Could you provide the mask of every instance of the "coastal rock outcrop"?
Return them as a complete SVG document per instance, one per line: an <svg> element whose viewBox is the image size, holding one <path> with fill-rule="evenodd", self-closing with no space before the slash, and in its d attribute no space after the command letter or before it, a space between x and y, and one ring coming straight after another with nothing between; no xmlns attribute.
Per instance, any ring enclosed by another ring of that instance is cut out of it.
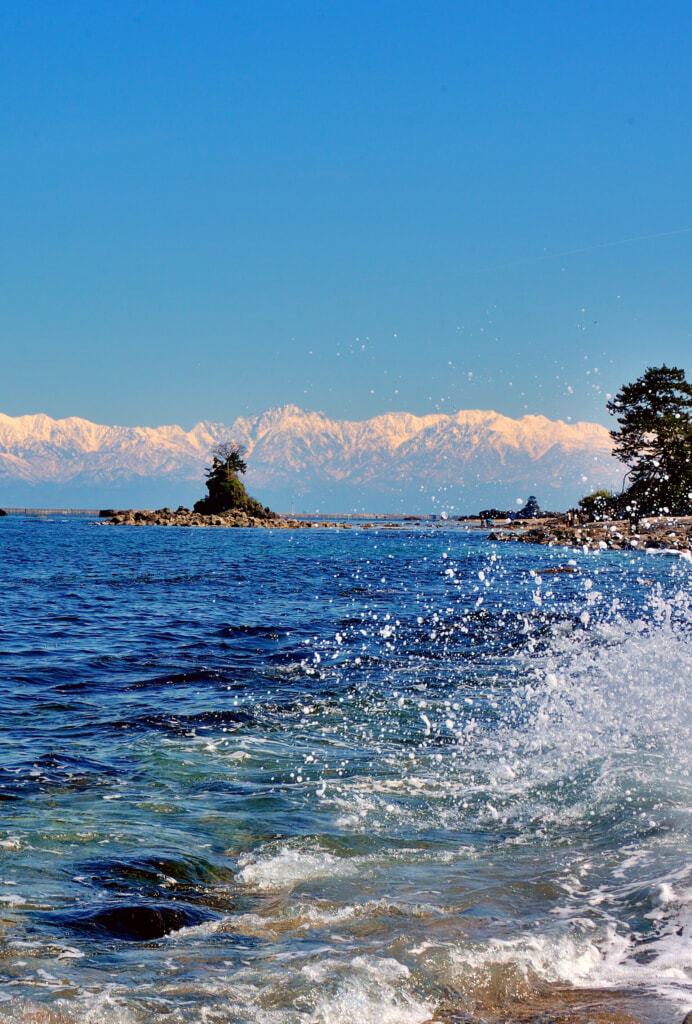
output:
<svg viewBox="0 0 692 1024"><path fill-rule="evenodd" d="M565 517L555 517L533 522L529 528L517 522L507 523L488 534L491 541L515 541L553 546L568 546L590 550L665 550L689 553L692 546L692 517L651 517L635 522L624 520L574 524L568 523Z"/></svg>
<svg viewBox="0 0 692 1024"><path fill-rule="evenodd" d="M281 529L292 528L304 528L312 526L312 522L283 517L269 510L262 510L258 515L249 515L246 511L239 509L228 510L218 513L208 514L192 511L182 505L174 511L167 507L156 510L114 510L112 515L105 521L105 525L150 526L210 527L277 528Z"/></svg>

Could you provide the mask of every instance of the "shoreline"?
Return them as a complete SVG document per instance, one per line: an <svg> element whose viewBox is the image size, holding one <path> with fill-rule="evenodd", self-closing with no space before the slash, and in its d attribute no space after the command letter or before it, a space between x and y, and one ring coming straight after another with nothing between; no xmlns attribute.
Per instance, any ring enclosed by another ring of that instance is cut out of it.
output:
<svg viewBox="0 0 692 1024"><path fill-rule="evenodd" d="M692 546L692 517L659 516L655 517L643 517L636 523L630 520L608 520L597 522L570 524L562 517L553 517L520 522L505 523L489 529L488 539L493 541L531 543L539 545L580 548L585 552L595 550L670 551L689 557Z"/></svg>
<svg viewBox="0 0 692 1024"><path fill-rule="evenodd" d="M474 528L482 524L481 520L440 519L422 516L402 516L378 514L365 514L361 516L354 514L309 514L298 516L267 511L257 517L239 509L210 514L195 512L181 506L175 510L164 508L156 510L109 510L112 514L99 520L95 525L207 527L228 528L326 529L405 529L415 525L431 526L437 529L445 527Z"/></svg>
<svg viewBox="0 0 692 1024"><path fill-rule="evenodd" d="M647 516L635 521L628 519L587 522L576 521L563 514L526 519L491 521L469 516L443 518L435 515L368 513L308 513L295 515L262 510L260 515L253 515L244 510L232 510L211 514L197 513L180 505L175 511L167 507L156 509L111 509L99 513L95 510L11 509L11 512L45 518L51 515L92 516L91 525L160 526L223 528L383 530L405 530L425 528L483 532L491 542L532 544L548 547L564 547L585 552L601 550L656 552L676 554L692 560L692 516Z"/></svg>
<svg viewBox="0 0 692 1024"><path fill-rule="evenodd" d="M106 519L99 520L95 525L204 527L221 528L306 529L376 529L397 530L423 525L436 529L451 528L487 532L488 540L501 543L526 543L551 547L564 547L589 551L607 550L650 551L667 551L692 558L692 516L680 517L665 516L643 517L637 522L629 520L607 520L599 522L569 522L564 515L490 524L479 518L437 520L420 516L363 516L364 522L358 522L355 515L340 517L334 515L299 517L266 511L262 516L253 516L241 509L212 514L203 514L180 507L174 511L168 508L153 510L116 510Z"/></svg>

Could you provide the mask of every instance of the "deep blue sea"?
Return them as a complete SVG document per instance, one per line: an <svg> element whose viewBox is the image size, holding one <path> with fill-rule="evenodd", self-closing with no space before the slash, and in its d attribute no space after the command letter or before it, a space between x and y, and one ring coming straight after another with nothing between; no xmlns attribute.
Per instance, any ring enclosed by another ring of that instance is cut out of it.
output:
<svg viewBox="0 0 692 1024"><path fill-rule="evenodd" d="M413 1024L453 1014L468 1022L509 1020L516 1001L564 984L626 993L640 1020L670 1024L692 1009L692 626L690 562L674 557L489 543L485 534L447 523L394 529L264 530L106 527L76 518L9 517L0 521L0 1021L139 1023L238 1022L269 1024Z"/></svg>

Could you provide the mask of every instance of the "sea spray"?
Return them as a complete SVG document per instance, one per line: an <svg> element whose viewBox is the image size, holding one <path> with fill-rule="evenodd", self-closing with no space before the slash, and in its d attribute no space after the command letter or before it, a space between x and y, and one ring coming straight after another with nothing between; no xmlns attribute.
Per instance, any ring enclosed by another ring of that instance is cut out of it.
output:
<svg viewBox="0 0 692 1024"><path fill-rule="evenodd" d="M452 524L393 532L139 531L96 530L81 522L24 524L16 518L4 534L2 727L0 731L0 917L2 925L1 1011L7 1019L130 1022L421 1022L442 1011L492 1019L534 1000L562 999L560 985L627 993L628 1009L657 1024L679 1019L692 1007L692 861L689 855L691 647L688 566L677 559L499 545ZM156 918L166 926L157 938L107 931L124 913L131 928Z"/></svg>

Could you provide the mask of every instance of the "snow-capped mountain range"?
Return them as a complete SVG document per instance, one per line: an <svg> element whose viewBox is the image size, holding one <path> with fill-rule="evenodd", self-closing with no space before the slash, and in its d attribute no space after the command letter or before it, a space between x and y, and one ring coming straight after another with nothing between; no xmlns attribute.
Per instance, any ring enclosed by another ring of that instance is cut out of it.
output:
<svg viewBox="0 0 692 1024"><path fill-rule="evenodd" d="M420 417L405 413L388 413L363 421L332 420L320 412L309 412L289 405L254 416L238 418L229 425L204 421L187 431L176 425L154 428L107 426L74 417L55 421L42 413L13 418L0 414L0 505L66 507L187 505L204 494L204 471L215 443L231 438L246 445L249 469L245 481L251 494L280 511L350 511L471 512L488 505L510 507L533 492L545 508L566 507L599 486L619 487L624 469L612 456L612 442L606 427L586 422L570 424L531 414L517 420L489 411L460 411L451 415L433 414Z"/></svg>

